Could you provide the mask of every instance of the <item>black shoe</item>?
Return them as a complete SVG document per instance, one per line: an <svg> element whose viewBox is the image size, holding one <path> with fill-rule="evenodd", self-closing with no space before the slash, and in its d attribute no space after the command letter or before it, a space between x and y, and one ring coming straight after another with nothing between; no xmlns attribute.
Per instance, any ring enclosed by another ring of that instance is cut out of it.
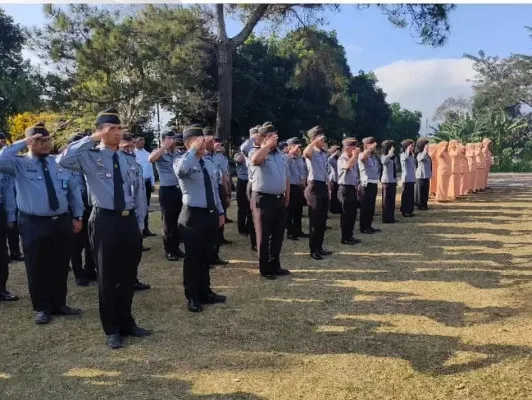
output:
<svg viewBox="0 0 532 400"><path fill-rule="evenodd" d="M140 337L145 337L151 335L151 331L148 330L140 327L136 325L128 329L120 330L120 334L121 336Z"/></svg>
<svg viewBox="0 0 532 400"><path fill-rule="evenodd" d="M76 285L84 287L89 286L89 282L90 283L88 279L83 277L84 278L76 278Z"/></svg>
<svg viewBox="0 0 532 400"><path fill-rule="evenodd" d="M81 315L82 313L81 309L72 308L68 306L64 305L66 306L62 306L57 309L52 310L52 315L69 316L74 316Z"/></svg>
<svg viewBox="0 0 532 400"><path fill-rule="evenodd" d="M287 235L287 237L290 241L291 240L297 241L299 238L298 236L294 235Z"/></svg>
<svg viewBox="0 0 532 400"><path fill-rule="evenodd" d="M107 335L106 338L106 344L109 348L114 349L116 349L124 347L120 334L113 334L111 335Z"/></svg>
<svg viewBox="0 0 532 400"><path fill-rule="evenodd" d="M268 274L270 273L265 274L261 273L261 276L267 279L271 280L275 280L276 278L277 277L273 274Z"/></svg>
<svg viewBox="0 0 532 400"><path fill-rule="evenodd" d="M314 252L316 253L311 253L310 256L315 260L323 260L323 259L322 255L318 252Z"/></svg>
<svg viewBox="0 0 532 400"><path fill-rule="evenodd" d="M201 312L203 311L203 307L201 303L198 300L190 299L188 301L188 310L191 312Z"/></svg>
<svg viewBox="0 0 532 400"><path fill-rule="evenodd" d="M18 253L17 254L13 254L10 256L10 260L15 261L24 261L24 256L22 254Z"/></svg>
<svg viewBox="0 0 532 400"><path fill-rule="evenodd" d="M354 245L361 242L359 239L356 239L353 238L349 239L342 239L341 243L345 245Z"/></svg>
<svg viewBox="0 0 532 400"><path fill-rule="evenodd" d="M167 253L166 255L166 259L169 261L179 261L179 257L175 254L171 253Z"/></svg>
<svg viewBox="0 0 532 400"><path fill-rule="evenodd" d="M406 218L412 217L414 215L410 213L402 213L402 216Z"/></svg>
<svg viewBox="0 0 532 400"><path fill-rule="evenodd" d="M374 233L381 232L381 229L371 227L368 229Z"/></svg>
<svg viewBox="0 0 532 400"><path fill-rule="evenodd" d="M134 290L137 291L141 291L150 289L152 287L148 284L146 284L139 281L137 281L134 286Z"/></svg>
<svg viewBox="0 0 532 400"><path fill-rule="evenodd" d="M226 217L225 219L225 223L233 223L234 221Z"/></svg>
<svg viewBox="0 0 532 400"><path fill-rule="evenodd" d="M186 256L185 252L184 252L178 247L175 252L175 254L177 257L184 258Z"/></svg>
<svg viewBox="0 0 532 400"><path fill-rule="evenodd" d="M291 273L288 269L280 268L279 268L275 270L274 273L277 276L283 276L290 275Z"/></svg>
<svg viewBox="0 0 532 400"><path fill-rule="evenodd" d="M233 242L228 240L224 238L220 241L220 245L222 246L225 245L229 245L233 243Z"/></svg>
<svg viewBox="0 0 532 400"><path fill-rule="evenodd" d="M143 236L146 237L153 237L157 235L153 233L149 230L149 229L145 229L143 232Z"/></svg>
<svg viewBox="0 0 532 400"><path fill-rule="evenodd" d="M391 224L399 222L400 221L393 219L395 220L386 221L382 221L382 223L387 224Z"/></svg>
<svg viewBox="0 0 532 400"><path fill-rule="evenodd" d="M427 207L418 207L418 210L423 211L429 210L429 208Z"/></svg>
<svg viewBox="0 0 532 400"><path fill-rule="evenodd" d="M13 301L18 301L19 299L19 297L15 295L14 295L8 291L4 291L0 292L0 301L4 301L8 302Z"/></svg>
<svg viewBox="0 0 532 400"><path fill-rule="evenodd" d="M150 250L150 248L148 247L142 246L142 252L145 252Z"/></svg>
<svg viewBox="0 0 532 400"><path fill-rule="evenodd" d="M329 256L333 254L333 252L329 250L323 249L319 251L319 254L323 256Z"/></svg>
<svg viewBox="0 0 532 400"><path fill-rule="evenodd" d="M301 232L297 234L298 237L303 238L308 238L309 236L309 234L307 233Z"/></svg>
<svg viewBox="0 0 532 400"><path fill-rule="evenodd" d="M375 232L373 230L369 229L364 229L360 230L360 233L365 234L374 234Z"/></svg>
<svg viewBox="0 0 532 400"><path fill-rule="evenodd" d="M215 265L224 266L229 264L229 262L225 260L219 258L217 259L213 262L212 261L212 265Z"/></svg>
<svg viewBox="0 0 532 400"><path fill-rule="evenodd" d="M35 317L35 323L40 325L41 324L47 324L50 322L51 318L50 314L47 313L42 311L38 311Z"/></svg>
<svg viewBox="0 0 532 400"><path fill-rule="evenodd" d="M204 304L212 304L225 303L226 301L226 296L216 294L212 290L208 295L201 299L201 303Z"/></svg>

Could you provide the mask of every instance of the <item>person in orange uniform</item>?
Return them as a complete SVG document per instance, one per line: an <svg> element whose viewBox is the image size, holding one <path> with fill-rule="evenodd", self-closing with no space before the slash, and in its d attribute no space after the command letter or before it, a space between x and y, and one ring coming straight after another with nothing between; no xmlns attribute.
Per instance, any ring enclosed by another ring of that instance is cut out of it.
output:
<svg viewBox="0 0 532 400"><path fill-rule="evenodd" d="M432 165L432 172L433 170L432 176L430 180L430 189L429 194L434 195L436 195L437 182L437 178L438 160L436 156L436 144L429 144L428 152L430 159L431 157Z"/></svg>
<svg viewBox="0 0 532 400"><path fill-rule="evenodd" d="M460 196L466 196L468 193L468 180L469 170L468 163L466 155L466 147L463 143L459 143L459 158L461 167L460 182Z"/></svg>
<svg viewBox="0 0 532 400"><path fill-rule="evenodd" d="M459 148L460 144L457 140L450 140L448 146L448 153L450 158L451 164L451 177L449 183L449 188L448 197L452 199L457 198L461 196L460 189L460 179L462 172L460 158Z"/></svg>
<svg viewBox="0 0 532 400"><path fill-rule="evenodd" d="M444 141L437 144L435 153L438 165L437 170L437 176L436 199L439 202L447 202L453 199L449 195L449 185L451 177L451 160L448 151L448 142Z"/></svg>
<svg viewBox="0 0 532 400"><path fill-rule="evenodd" d="M466 148L466 156L468 163L468 192L474 193L475 191L476 165L475 156L475 148L473 143L467 143Z"/></svg>
<svg viewBox="0 0 532 400"><path fill-rule="evenodd" d="M478 141L475 145L475 154L476 168L477 166L475 177L475 187L476 191L484 191L484 186L483 188L485 177L485 156L482 151L482 143Z"/></svg>
<svg viewBox="0 0 532 400"><path fill-rule="evenodd" d="M488 179L490 170L492 165L494 164L493 159L492 153L490 148L492 143L491 139L485 138L484 137L482 144L483 145L482 150L485 155L486 160L485 177L484 187L487 188L488 186Z"/></svg>

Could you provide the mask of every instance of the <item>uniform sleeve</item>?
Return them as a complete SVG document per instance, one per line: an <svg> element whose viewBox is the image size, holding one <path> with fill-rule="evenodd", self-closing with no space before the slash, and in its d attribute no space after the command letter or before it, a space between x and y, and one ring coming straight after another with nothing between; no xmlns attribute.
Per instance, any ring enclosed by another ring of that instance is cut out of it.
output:
<svg viewBox="0 0 532 400"><path fill-rule="evenodd" d="M66 149L59 155L58 160L59 165L64 168L71 170L78 171L83 171L83 159L87 155L89 150L95 145L95 141L89 136L83 138L68 145Z"/></svg>
<svg viewBox="0 0 532 400"><path fill-rule="evenodd" d="M417 154L417 158L416 156L418 162L425 162L428 158L427 148L425 146L425 149L421 152Z"/></svg>
<svg viewBox="0 0 532 400"><path fill-rule="evenodd" d="M391 160L392 156L390 155L385 155L381 156L381 164L383 165L387 165ZM402 158L402 155L401 156Z"/></svg>
<svg viewBox="0 0 532 400"><path fill-rule="evenodd" d="M149 170L149 178L151 182L152 186L155 186L155 177L153 165L148 159L149 155L149 154L146 150L147 156L146 154L147 163L147 167Z"/></svg>
<svg viewBox="0 0 532 400"><path fill-rule="evenodd" d="M13 177L16 173L16 166L17 162L16 155L27 146L25 140L19 140L11 145L4 148L0 153L0 172L4 173Z"/></svg>
<svg viewBox="0 0 532 400"><path fill-rule="evenodd" d="M7 223L11 223L16 221L16 208L17 210L15 195L14 185L14 181L11 176L5 175L4 180L2 187L2 192L4 205L7 217Z"/></svg>
<svg viewBox="0 0 532 400"><path fill-rule="evenodd" d="M73 214L73 218L80 218L83 216L84 206L80 181L74 174L70 173L68 197L69 204Z"/></svg>
<svg viewBox="0 0 532 400"><path fill-rule="evenodd" d="M146 200L146 189L142 173L142 169L139 165L139 173L137 177L137 189L135 197L135 201L136 215L139 228L142 231L144 228L144 219L148 212L148 206Z"/></svg>
<svg viewBox="0 0 532 400"><path fill-rule="evenodd" d="M246 140L240 147L241 152L247 157L251 156L251 154L249 154L250 151L253 147L255 143L255 139L254 138L250 138Z"/></svg>
<svg viewBox="0 0 532 400"><path fill-rule="evenodd" d="M215 201L215 205L217 209L219 215L223 215L225 214L221 201L218 190L216 190L216 187L213 187Z"/></svg>
<svg viewBox="0 0 532 400"><path fill-rule="evenodd" d="M196 155L194 151L189 150L180 158L176 160L173 167L175 173L179 178L183 178L190 175L192 169L195 164L196 159Z"/></svg>

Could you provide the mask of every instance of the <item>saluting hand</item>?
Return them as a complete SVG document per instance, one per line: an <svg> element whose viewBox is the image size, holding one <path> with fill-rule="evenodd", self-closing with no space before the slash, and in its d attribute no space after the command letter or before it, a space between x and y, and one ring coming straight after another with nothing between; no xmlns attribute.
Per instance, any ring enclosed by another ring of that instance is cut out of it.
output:
<svg viewBox="0 0 532 400"><path fill-rule="evenodd" d="M196 152L202 146L204 141L204 137L200 136L193 141L191 145L191 149L195 150Z"/></svg>
<svg viewBox="0 0 532 400"><path fill-rule="evenodd" d="M42 136L42 134L35 134L25 139L26 146L27 145L32 144L35 140L41 138Z"/></svg>
<svg viewBox="0 0 532 400"><path fill-rule="evenodd" d="M392 156L394 154L395 150L393 146L389 149L388 154L390 156Z"/></svg>
<svg viewBox="0 0 532 400"><path fill-rule="evenodd" d="M277 144L278 136L275 134L274 134L271 136L263 142L263 147L267 147L270 148L276 145Z"/></svg>
<svg viewBox="0 0 532 400"><path fill-rule="evenodd" d="M72 219L73 232L75 233L79 233L81 230L83 225L82 221L81 221L74 219L73 221Z"/></svg>

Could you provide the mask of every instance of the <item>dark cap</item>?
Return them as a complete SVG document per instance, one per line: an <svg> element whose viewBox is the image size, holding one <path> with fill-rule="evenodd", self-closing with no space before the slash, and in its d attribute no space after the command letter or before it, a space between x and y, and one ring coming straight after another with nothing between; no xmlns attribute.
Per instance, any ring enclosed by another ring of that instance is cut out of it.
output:
<svg viewBox="0 0 532 400"><path fill-rule="evenodd" d="M217 143L223 143L223 139L221 137L217 136L215 137L214 138L214 142Z"/></svg>
<svg viewBox="0 0 532 400"><path fill-rule="evenodd" d="M175 137L176 134L173 128L172 128L164 131L161 136L161 139L166 139L168 137Z"/></svg>
<svg viewBox="0 0 532 400"><path fill-rule="evenodd" d="M324 129L320 126L316 126L312 128L307 132L307 133L310 140L314 140L317 137L325 134Z"/></svg>
<svg viewBox="0 0 532 400"><path fill-rule="evenodd" d="M115 108L110 108L101 112L97 115L96 122L97 125L105 123L120 125L121 123L118 112Z"/></svg>
<svg viewBox="0 0 532 400"><path fill-rule="evenodd" d="M279 150L282 150L287 147L287 142L283 141L284 142L280 142L278 145Z"/></svg>
<svg viewBox="0 0 532 400"><path fill-rule="evenodd" d="M374 137L367 137L362 139L362 143L365 145L367 145L371 144L376 143L376 141Z"/></svg>
<svg viewBox="0 0 532 400"><path fill-rule="evenodd" d="M358 142L356 138L346 138L342 140L342 145L347 147L348 146L357 146L358 144Z"/></svg>
<svg viewBox="0 0 532 400"><path fill-rule="evenodd" d="M271 122L265 122L259 129L259 134L262 135L266 135L270 133L275 133L277 132L275 128Z"/></svg>
<svg viewBox="0 0 532 400"><path fill-rule="evenodd" d="M198 124L195 124L185 128L183 131L183 139L186 140L190 138L199 137L200 137L204 135L204 131L202 127Z"/></svg>
<svg viewBox="0 0 532 400"><path fill-rule="evenodd" d="M286 141L287 145L300 145L302 144L299 138L295 137L291 138Z"/></svg>
<svg viewBox="0 0 532 400"><path fill-rule="evenodd" d="M203 135L208 136L214 136L214 129L211 127L206 127L204 128L203 129Z"/></svg>
<svg viewBox="0 0 532 400"><path fill-rule="evenodd" d="M128 142L132 142L133 140L133 136L131 134L127 133L125 134L123 134L121 141Z"/></svg>
<svg viewBox="0 0 532 400"><path fill-rule="evenodd" d="M44 138L45 137L51 136L45 127L45 126L43 122L39 122L33 126L26 129L25 132L25 137L30 137L37 134L41 134Z"/></svg>
<svg viewBox="0 0 532 400"><path fill-rule="evenodd" d="M85 136L85 133L83 132L77 132L75 133L69 137L68 142L70 144L81 139Z"/></svg>

